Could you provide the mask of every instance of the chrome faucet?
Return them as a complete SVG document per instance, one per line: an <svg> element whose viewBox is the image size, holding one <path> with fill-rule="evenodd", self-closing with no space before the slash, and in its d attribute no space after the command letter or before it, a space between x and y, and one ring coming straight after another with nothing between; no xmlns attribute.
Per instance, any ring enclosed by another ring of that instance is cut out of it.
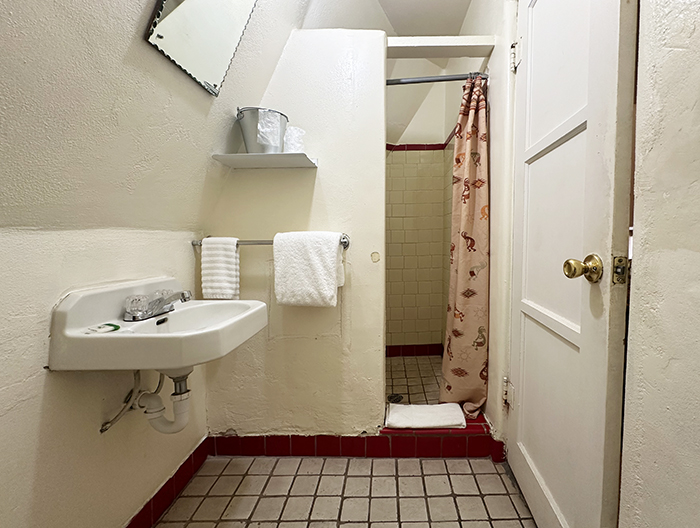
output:
<svg viewBox="0 0 700 528"><path fill-rule="evenodd" d="M139 295L127 297L124 317L124 321L140 321L155 317L170 312L174 310L174 303L178 300L184 303L191 299L191 293L188 289L179 292L173 293L169 291L158 291L150 296L145 296Z"/></svg>

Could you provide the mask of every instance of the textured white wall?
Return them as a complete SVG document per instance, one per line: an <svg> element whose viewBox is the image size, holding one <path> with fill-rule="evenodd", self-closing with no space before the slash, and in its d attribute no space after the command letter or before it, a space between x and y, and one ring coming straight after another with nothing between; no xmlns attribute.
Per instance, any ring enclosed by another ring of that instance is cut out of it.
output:
<svg viewBox="0 0 700 528"><path fill-rule="evenodd" d="M154 431L140 413L129 413L105 434L98 433L101 423L115 414L133 383L130 372L48 372L43 368L48 362L49 329L52 307L64 293L74 288L109 281L168 275L178 277L185 287L192 287L194 258L188 243L194 233L115 229L93 230L26 230L4 229L0 231L3 299L0 309L0 362L3 366L0 376L0 472L7 483L0 494L2 525L20 528L37 526L66 527L122 526L173 473L206 434L203 369L197 369L191 377L192 400L191 421L181 434L166 436ZM155 387L156 375L151 373L145 379L148 386ZM172 393L172 383L167 381L164 394Z"/></svg>
<svg viewBox="0 0 700 528"><path fill-rule="evenodd" d="M383 422L384 370L384 186L385 168L384 101L385 33L376 31L326 30L303 30L292 33L262 103L288 114L291 122L306 130L305 143L308 154L320 161L318 170L237 171L231 174L209 222L213 234L226 234L255 239L271 239L279 231L306 230L331 230L349 233L352 245L346 253L346 282L337 308L312 308L279 306L274 299L270 247L248 247L242 250L241 277L241 296L269 302L270 322L268 328L208 370L208 421L214 433L233 429L240 434L319 433L350 434L373 431ZM377 263L371 261L374 251L382 257Z"/></svg>
<svg viewBox="0 0 700 528"><path fill-rule="evenodd" d="M193 287L195 260L189 241L201 223L200 212L208 210L219 192L227 169L210 160L211 152L227 148L236 105L258 105L291 30L302 25L307 3L260 0L234 60L219 98L212 97L144 40L156 1L108 4L80 0L66 4L10 0L0 14L0 32L4 55L0 64L0 236L3 249L0 259L0 278L5 294L0 313L0 395L0 472L7 481L0 495L1 524L19 528L40 526L82 528L123 526L170 476L206 433L203 368L192 376L193 400L191 422L182 433L167 437L152 430L140 415L130 414L103 436L98 433L100 423L117 411L132 382L130 373L47 373L42 367L47 364L49 324L52 306L66 290L106 281L168 274Z"/></svg>
<svg viewBox="0 0 700 528"><path fill-rule="evenodd" d="M697 278L698 260L700 256L700 217L698 213L698 177L700 173L700 107L698 103L700 40L697 23L700 18L700 5L696 2L641 0L640 21L634 233L634 260L632 278L623 447L620 528L651 528L671 526L697 526L698 490L700 486L700 392L697 387L700 376L700 356L697 351L700 338L700 291Z"/></svg>

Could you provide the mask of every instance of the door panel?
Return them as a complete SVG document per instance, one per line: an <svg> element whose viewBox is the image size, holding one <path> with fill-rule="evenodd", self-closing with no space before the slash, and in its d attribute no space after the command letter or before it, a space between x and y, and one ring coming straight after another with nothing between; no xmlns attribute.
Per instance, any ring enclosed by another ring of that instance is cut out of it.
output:
<svg viewBox="0 0 700 528"><path fill-rule="evenodd" d="M583 250L583 182L585 159L586 135L584 131L548 154L527 165L525 171L525 199L524 218L526 243L524 260L525 298L547 310L554 312L574 325L580 326L581 312L581 299L584 286L581 281L569 281L561 272L562 263L573 255L579 255Z"/></svg>
<svg viewBox="0 0 700 528"><path fill-rule="evenodd" d="M531 2L529 22L530 45L532 50L530 65L529 131L528 138L528 146L539 141L549 132L585 106L587 102L587 95L589 48L588 44L589 32L589 9L588 2L577 0L540 0Z"/></svg>
<svg viewBox="0 0 700 528"><path fill-rule="evenodd" d="M612 256L625 256L632 154L636 6L623 0L533 0L520 3L518 23L523 57L516 78L516 165L511 379L516 392L509 422L508 459L540 528L610 528L616 526L619 471L624 350L626 285L612 286L610 275ZM592 285L582 277L571 280L562 275L562 262L571 258L582 260L588 253L597 253L603 259L605 270L601 281Z"/></svg>

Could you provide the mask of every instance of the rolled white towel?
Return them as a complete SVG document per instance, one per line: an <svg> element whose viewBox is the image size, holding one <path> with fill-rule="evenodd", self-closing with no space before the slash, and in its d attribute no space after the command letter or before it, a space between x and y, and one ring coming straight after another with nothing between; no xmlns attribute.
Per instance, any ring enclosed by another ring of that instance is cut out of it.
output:
<svg viewBox="0 0 700 528"><path fill-rule="evenodd" d="M202 291L204 299L239 299L240 291L240 280L238 242L238 238L228 237L209 237L202 240L201 270L202 282Z"/></svg>

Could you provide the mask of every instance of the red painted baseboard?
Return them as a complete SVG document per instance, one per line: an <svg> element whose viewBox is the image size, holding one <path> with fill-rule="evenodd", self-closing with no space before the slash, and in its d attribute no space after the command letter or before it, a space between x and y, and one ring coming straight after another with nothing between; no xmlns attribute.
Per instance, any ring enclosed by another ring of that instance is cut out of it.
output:
<svg viewBox="0 0 700 528"><path fill-rule="evenodd" d="M435 344L409 345L392 345L386 346L386 357L397 357L428 356L439 355L440 357L443 353L443 346L440 342Z"/></svg>
<svg viewBox="0 0 700 528"><path fill-rule="evenodd" d="M127 528L152 528L189 482L208 456L297 456L399 458L434 458L491 457L494 462L505 462L504 443L492 439L490 429L484 417L480 415L476 420L469 420L466 429L383 429L378 436L345 436L323 435L311 436L289 435L265 436L216 436L205 438L176 472L132 519Z"/></svg>

